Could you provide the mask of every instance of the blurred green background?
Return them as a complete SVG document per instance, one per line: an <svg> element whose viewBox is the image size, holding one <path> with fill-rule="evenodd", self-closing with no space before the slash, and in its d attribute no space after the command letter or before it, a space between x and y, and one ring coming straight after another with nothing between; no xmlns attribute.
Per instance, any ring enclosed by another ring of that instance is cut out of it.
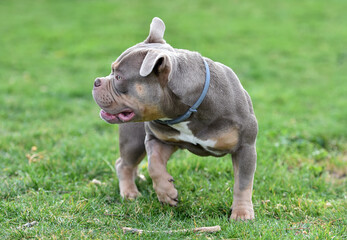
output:
<svg viewBox="0 0 347 240"><path fill-rule="evenodd" d="M121 233L120 226L129 226L148 229L185 228L196 225L222 225L222 231L215 236L222 238L291 238L295 236L313 238L345 237L346 227L347 117L347 14L347 0L242 1L237 0L167 1L151 0L107 1L0 0L0 223L0 234L7 238L49 237L58 236L76 238L133 238ZM147 178L147 182L137 182L144 197L135 202L123 202L118 193L118 181L112 166L118 156L117 126L108 125L98 117L99 108L93 101L91 93L94 78L109 75L111 63L127 48L147 38L150 21L156 16L162 18L166 25L165 40L174 47L199 51L202 55L230 66L236 73L251 96L260 129L257 144L259 156L253 197L257 220L253 223L229 224L228 213L232 198L232 166L229 158L199 158L185 151L177 152L169 164L169 171L177 180L181 204L177 209L160 206L153 191L144 160L140 170ZM39 222L38 226L28 229L17 229L17 227L34 220ZM151 234L148 238L165 238L165 234ZM197 236L193 233L182 236L204 239L204 235ZM97 185L90 183L92 179L99 179L103 184Z"/></svg>

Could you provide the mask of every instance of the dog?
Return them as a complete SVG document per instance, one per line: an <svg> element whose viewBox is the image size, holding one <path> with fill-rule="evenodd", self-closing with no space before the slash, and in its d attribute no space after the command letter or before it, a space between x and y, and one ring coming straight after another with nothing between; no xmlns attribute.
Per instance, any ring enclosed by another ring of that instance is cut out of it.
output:
<svg viewBox="0 0 347 240"><path fill-rule="evenodd" d="M135 184L135 179L137 175L137 167L146 154L148 158L148 171L153 183L154 189L160 202L174 206L178 205L178 193L174 185L174 179L168 172L166 166L171 154L178 149L186 149L195 154L202 156L210 155L220 157L227 154L231 154L234 173L234 181L232 211L230 219L237 220L249 220L254 219L254 213L252 201L253 180L256 167L256 141L258 126L250 97L241 84L237 76L229 67L202 56L197 52L172 48L164 39L165 25L163 21L157 17L152 20L149 35L146 40L124 51L111 66L111 72L108 76L95 79L92 93L95 101L100 107L100 118L111 124L119 124L119 137L120 157L116 162L116 167L121 197L128 199L134 199L140 194Z"/></svg>

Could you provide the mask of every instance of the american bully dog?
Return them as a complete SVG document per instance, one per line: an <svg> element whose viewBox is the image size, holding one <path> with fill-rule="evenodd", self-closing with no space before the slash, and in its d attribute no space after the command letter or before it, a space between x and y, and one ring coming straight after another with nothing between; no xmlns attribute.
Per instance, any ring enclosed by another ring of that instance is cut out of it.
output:
<svg viewBox="0 0 347 240"><path fill-rule="evenodd" d="M250 97L235 74L229 67L202 56L197 52L173 48L163 39L165 28L163 21L155 17L151 22L149 35L145 41L131 47L121 54L111 66L111 72L108 76L96 78L93 89L93 96L96 102L101 107L100 115L102 119L111 124L119 124L119 137L120 157L115 164L119 180L120 192L122 197L130 199L135 198L140 194L135 184L135 179L138 165L147 153L148 159L148 170L153 182L153 186L160 202L174 206L178 205L178 193L174 185L174 179L168 172L166 166L171 154L180 148L186 149L195 154L202 156L212 155L218 157L231 154L234 173L233 201L231 219L240 220L254 219L254 213L252 201L252 193L254 173L256 168L256 139L258 128Z"/></svg>

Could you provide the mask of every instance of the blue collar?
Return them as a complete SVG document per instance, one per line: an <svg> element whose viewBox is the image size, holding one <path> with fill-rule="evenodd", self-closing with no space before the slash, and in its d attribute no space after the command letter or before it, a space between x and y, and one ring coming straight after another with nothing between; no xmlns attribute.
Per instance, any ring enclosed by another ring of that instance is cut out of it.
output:
<svg viewBox="0 0 347 240"><path fill-rule="evenodd" d="M206 70L206 74L204 87L202 92L200 96L193 106L189 108L187 112L186 112L182 115L174 119L170 120L154 120L155 122L167 125L171 125L179 123L189 118L193 112L197 112L197 109L200 105L204 99L206 95L209 88L210 80L210 72L209 67L206 61L203 59L205 66Z"/></svg>

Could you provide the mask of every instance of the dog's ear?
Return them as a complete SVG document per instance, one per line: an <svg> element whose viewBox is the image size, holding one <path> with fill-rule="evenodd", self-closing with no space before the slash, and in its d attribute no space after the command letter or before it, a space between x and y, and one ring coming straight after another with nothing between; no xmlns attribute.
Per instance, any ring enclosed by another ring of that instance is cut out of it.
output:
<svg viewBox="0 0 347 240"><path fill-rule="evenodd" d="M148 51L143 61L139 72L142 77L146 77L147 76L153 72L159 77L160 84L163 86L168 80L168 78L171 68L171 63L170 59L167 54L160 52L162 51L155 50L152 50Z"/></svg>
<svg viewBox="0 0 347 240"><path fill-rule="evenodd" d="M155 17L156 18L153 18L152 22L150 25L150 30L149 35L145 41L143 42L146 43L160 43L165 44L166 42L163 38L165 30L165 25L163 21L159 18Z"/></svg>
<svg viewBox="0 0 347 240"><path fill-rule="evenodd" d="M160 51L156 50L149 50L146 55L143 61L139 72L142 77L146 77L147 76L152 72L154 71L155 74L160 74L163 70L171 65L168 56Z"/></svg>

